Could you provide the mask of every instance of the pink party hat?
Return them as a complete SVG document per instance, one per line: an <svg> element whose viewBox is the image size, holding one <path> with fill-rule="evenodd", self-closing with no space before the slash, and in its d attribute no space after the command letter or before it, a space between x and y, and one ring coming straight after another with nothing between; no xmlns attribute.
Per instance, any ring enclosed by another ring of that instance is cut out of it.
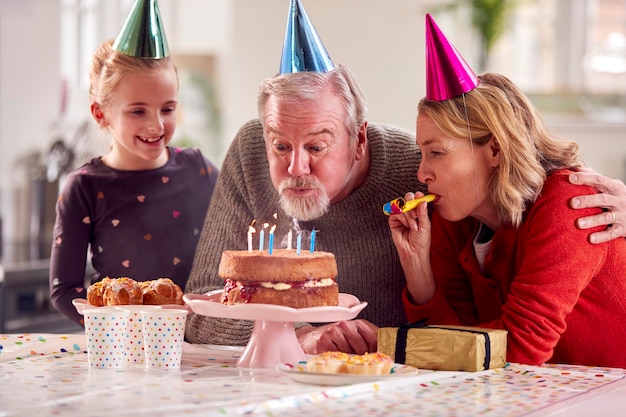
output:
<svg viewBox="0 0 626 417"><path fill-rule="evenodd" d="M472 90L478 85L479 81L476 75L455 48L446 38L438 27L430 14L426 14L426 85L427 89L426 98L430 100L441 101L457 97Z"/></svg>
<svg viewBox="0 0 626 417"><path fill-rule="evenodd" d="M289 12L279 73L284 74L306 71L317 72L327 72L333 69L334 65L300 0L290 0Z"/></svg>

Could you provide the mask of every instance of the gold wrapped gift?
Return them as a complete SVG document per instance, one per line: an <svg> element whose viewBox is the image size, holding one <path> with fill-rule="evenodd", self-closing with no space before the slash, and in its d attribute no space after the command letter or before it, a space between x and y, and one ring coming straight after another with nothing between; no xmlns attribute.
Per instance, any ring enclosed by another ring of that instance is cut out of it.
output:
<svg viewBox="0 0 626 417"><path fill-rule="evenodd" d="M495 368L504 367L506 362L507 330L502 330L474 327L443 325L426 325L420 323L391 328L380 328L378 332L378 351L392 357L396 363L403 363L423 369L458 371L478 371Z"/></svg>

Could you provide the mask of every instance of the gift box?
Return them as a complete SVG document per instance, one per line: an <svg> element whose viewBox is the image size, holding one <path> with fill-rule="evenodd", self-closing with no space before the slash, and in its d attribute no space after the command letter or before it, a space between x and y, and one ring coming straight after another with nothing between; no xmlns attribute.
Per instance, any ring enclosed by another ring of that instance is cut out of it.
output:
<svg viewBox="0 0 626 417"><path fill-rule="evenodd" d="M487 369L504 367L506 361L507 331L503 330L474 327L443 325L426 325L422 323L397 327L378 328L378 351L392 357L396 363L401 363L424 369L455 371L479 371Z"/></svg>

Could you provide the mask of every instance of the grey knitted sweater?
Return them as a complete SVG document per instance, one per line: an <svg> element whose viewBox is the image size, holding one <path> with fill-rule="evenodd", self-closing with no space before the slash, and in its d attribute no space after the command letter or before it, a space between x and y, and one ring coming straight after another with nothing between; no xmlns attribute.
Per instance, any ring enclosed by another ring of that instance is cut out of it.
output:
<svg viewBox="0 0 626 417"><path fill-rule="evenodd" d="M336 279L340 292L352 294L369 304L356 318L366 319L379 326L393 326L405 321L402 300L405 278L389 230L387 217L382 212L383 203L412 191L425 191L425 186L417 181L416 174L421 156L412 133L388 125L371 123L367 127L371 163L366 181L346 199L331 205L329 212L322 217L310 222L299 222L300 231L316 230L315 249L334 253L338 264L338 275ZM218 277L218 268L223 250L247 250L247 227L254 218L257 225L266 222L277 225L275 236L275 247L286 246L286 236L292 221L281 209L277 192L271 184L262 127L257 119L243 125L231 145L224 160L206 218L185 293L203 293L223 287L223 280ZM223 319L191 314L187 323L186 338L191 343L246 345L252 331L253 321ZM258 249L258 240L253 246Z"/></svg>

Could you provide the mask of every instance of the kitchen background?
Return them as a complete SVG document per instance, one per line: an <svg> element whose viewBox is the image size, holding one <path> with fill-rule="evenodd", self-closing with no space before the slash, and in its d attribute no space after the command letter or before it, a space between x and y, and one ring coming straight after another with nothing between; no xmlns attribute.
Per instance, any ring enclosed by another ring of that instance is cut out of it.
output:
<svg viewBox="0 0 626 417"><path fill-rule="evenodd" d="M626 0L301 0L335 63L346 63L356 75L369 102L369 119L394 124L413 131L418 100L424 95L424 15L428 11L475 71L494 70L508 75L530 95L555 133L579 141L586 164L613 178L626 179ZM89 118L86 81L92 53L97 44L116 35L134 0L0 0L0 331L77 329L54 312L48 301L47 264L57 194L66 172L106 150L107 142ZM259 83L277 72L290 0L158 0L171 51L179 67L181 84L179 121L174 145L199 147L219 165L232 138L241 124L256 116L256 95ZM502 4L501 10L484 9L487 4Z"/></svg>

